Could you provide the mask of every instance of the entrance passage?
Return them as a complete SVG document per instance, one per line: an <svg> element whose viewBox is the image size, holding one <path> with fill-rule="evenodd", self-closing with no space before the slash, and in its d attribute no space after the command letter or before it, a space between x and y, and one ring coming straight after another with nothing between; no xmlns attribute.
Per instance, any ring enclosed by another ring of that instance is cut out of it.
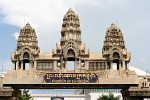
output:
<svg viewBox="0 0 150 100"><path fill-rule="evenodd" d="M74 70L75 68L74 69L75 63L74 61L67 61L67 70Z"/></svg>
<svg viewBox="0 0 150 100"><path fill-rule="evenodd" d="M29 70L29 54L26 52L25 51L23 58L23 70Z"/></svg>
<svg viewBox="0 0 150 100"><path fill-rule="evenodd" d="M24 70L29 70L29 63L24 63Z"/></svg>
<svg viewBox="0 0 150 100"><path fill-rule="evenodd" d="M114 60L113 63L113 70L119 70L119 60Z"/></svg>
<svg viewBox="0 0 150 100"><path fill-rule="evenodd" d="M113 70L117 70L117 63L113 63Z"/></svg>
<svg viewBox="0 0 150 100"><path fill-rule="evenodd" d="M67 53L67 70L75 70L75 53L73 49L69 49Z"/></svg>
<svg viewBox="0 0 150 100"><path fill-rule="evenodd" d="M113 69L115 70L119 70L119 59L120 57L118 52L114 52L113 55Z"/></svg>

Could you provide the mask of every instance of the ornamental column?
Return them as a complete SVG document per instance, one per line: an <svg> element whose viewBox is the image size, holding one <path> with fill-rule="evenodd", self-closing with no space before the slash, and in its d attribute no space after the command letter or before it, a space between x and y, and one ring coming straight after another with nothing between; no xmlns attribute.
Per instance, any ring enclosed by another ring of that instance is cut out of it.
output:
<svg viewBox="0 0 150 100"><path fill-rule="evenodd" d="M31 61L29 61L29 69L32 69L33 67L33 62Z"/></svg>
<svg viewBox="0 0 150 100"><path fill-rule="evenodd" d="M111 59L110 64L110 69L113 70L113 61Z"/></svg>
<svg viewBox="0 0 150 100"><path fill-rule="evenodd" d="M77 58L75 58L74 66L74 70L77 70Z"/></svg>
<svg viewBox="0 0 150 100"><path fill-rule="evenodd" d="M17 59L16 64L16 70L19 70L19 61Z"/></svg>
<svg viewBox="0 0 150 100"><path fill-rule="evenodd" d="M65 58L65 64L64 68L66 69L67 65L67 58Z"/></svg>
<svg viewBox="0 0 150 100"><path fill-rule="evenodd" d="M121 62L123 63L123 68L126 69L125 61Z"/></svg>
<svg viewBox="0 0 150 100"><path fill-rule="evenodd" d="M122 69L121 62L120 60L119 63L119 69L117 70L121 70Z"/></svg>
<svg viewBox="0 0 150 100"><path fill-rule="evenodd" d="M105 60L105 70L107 70L107 62Z"/></svg>
<svg viewBox="0 0 150 100"><path fill-rule="evenodd" d="M34 69L36 70L37 65L37 61L35 59L34 64Z"/></svg>
<svg viewBox="0 0 150 100"><path fill-rule="evenodd" d="M16 70L16 61L13 61L13 70Z"/></svg>
<svg viewBox="0 0 150 100"><path fill-rule="evenodd" d="M24 70L23 67L24 67L23 62L22 60L21 63L21 68L19 69Z"/></svg>

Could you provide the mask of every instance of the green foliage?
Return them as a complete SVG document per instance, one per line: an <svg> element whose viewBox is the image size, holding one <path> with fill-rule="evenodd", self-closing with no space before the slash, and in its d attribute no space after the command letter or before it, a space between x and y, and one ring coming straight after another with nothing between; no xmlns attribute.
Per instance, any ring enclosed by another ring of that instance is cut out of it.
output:
<svg viewBox="0 0 150 100"><path fill-rule="evenodd" d="M29 90L24 89L22 92L19 100L31 100L32 97L31 96L29 93Z"/></svg>
<svg viewBox="0 0 150 100"><path fill-rule="evenodd" d="M106 95L102 94L102 96L98 96L100 97L96 100L119 100L120 98L120 96L115 97L112 93L109 93L109 95Z"/></svg>

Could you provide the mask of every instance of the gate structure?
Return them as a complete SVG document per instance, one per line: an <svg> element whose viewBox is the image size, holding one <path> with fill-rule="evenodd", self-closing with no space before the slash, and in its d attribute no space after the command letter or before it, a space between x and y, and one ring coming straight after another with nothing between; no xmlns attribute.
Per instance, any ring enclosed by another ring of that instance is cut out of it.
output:
<svg viewBox="0 0 150 100"><path fill-rule="evenodd" d="M129 70L128 65L131 58L131 54L127 51L124 40L123 35L120 28L118 28L113 22L106 32L106 33L102 50L101 52L90 52L90 50L86 48L81 39L81 31L80 27L79 18L77 14L70 8L64 16L63 21L61 33L61 39L59 44L56 44L56 48L51 51L53 52L45 53L41 53L38 44L37 36L35 31L28 22L21 30L17 42L17 47L13 54L12 52L11 58L13 65L13 70L7 72L2 80L3 86L11 87L14 89L26 88L27 89L46 89L59 88L63 89L70 88L111 88L116 88L127 89L131 87L138 87L141 82L134 71ZM73 62L74 67L73 70L68 70L69 65L68 63L69 61ZM124 99L127 100L129 99Z"/></svg>

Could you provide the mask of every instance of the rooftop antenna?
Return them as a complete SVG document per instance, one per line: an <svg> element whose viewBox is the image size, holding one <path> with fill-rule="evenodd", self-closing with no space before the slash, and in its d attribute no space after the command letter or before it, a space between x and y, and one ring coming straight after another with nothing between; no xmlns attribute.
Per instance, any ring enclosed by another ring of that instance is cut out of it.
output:
<svg viewBox="0 0 150 100"><path fill-rule="evenodd" d="M117 25L117 19L116 21L116 27Z"/></svg>
<svg viewBox="0 0 150 100"><path fill-rule="evenodd" d="M25 25L25 14L24 16L24 27Z"/></svg>
<svg viewBox="0 0 150 100"><path fill-rule="evenodd" d="M76 3L75 10L77 13L77 5Z"/></svg>

